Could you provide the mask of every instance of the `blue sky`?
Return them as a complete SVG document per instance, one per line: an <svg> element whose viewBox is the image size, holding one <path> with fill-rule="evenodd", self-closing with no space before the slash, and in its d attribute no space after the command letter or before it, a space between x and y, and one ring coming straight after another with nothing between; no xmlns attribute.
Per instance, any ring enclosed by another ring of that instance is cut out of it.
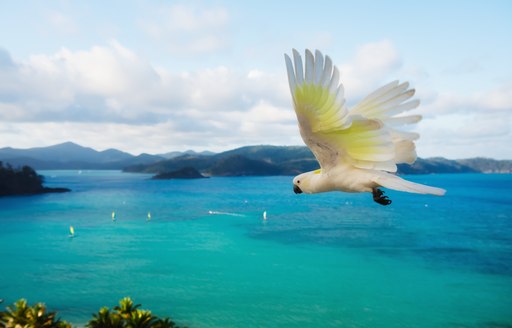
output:
<svg viewBox="0 0 512 328"><path fill-rule="evenodd" d="M116 148L135 154L143 152L156 153L188 149L221 151L240 146L260 144L301 145L287 84L283 53L296 49L318 49L331 57L340 70L348 104L353 104L377 87L395 79L410 81L422 103L418 111L425 118L413 129L422 135L416 147L420 157L443 156L451 159L481 156L512 159L512 63L512 1L502 1L235 1L3 1L0 5L0 147L28 148L72 141L97 149Z"/></svg>

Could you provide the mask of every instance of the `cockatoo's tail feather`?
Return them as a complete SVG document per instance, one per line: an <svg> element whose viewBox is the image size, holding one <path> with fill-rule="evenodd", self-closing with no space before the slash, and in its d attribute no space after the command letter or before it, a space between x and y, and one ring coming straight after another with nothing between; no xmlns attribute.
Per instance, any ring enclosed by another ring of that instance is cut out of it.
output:
<svg viewBox="0 0 512 328"><path fill-rule="evenodd" d="M411 182L403 179L397 176L383 172L378 172L373 179L374 182L383 187L395 190L413 193L424 194L430 194L439 196L443 196L446 192L446 190L439 188L433 187Z"/></svg>

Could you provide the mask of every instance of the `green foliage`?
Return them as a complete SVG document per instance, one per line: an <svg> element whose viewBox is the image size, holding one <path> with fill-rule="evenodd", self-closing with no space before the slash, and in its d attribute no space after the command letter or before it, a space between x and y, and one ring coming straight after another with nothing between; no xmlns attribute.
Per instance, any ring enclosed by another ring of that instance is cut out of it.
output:
<svg viewBox="0 0 512 328"><path fill-rule="evenodd" d="M134 304L131 298L127 297L119 301L119 306L115 306L112 311L107 307L102 307L97 314L93 314L93 318L87 323L86 327L91 328L181 328L169 318L160 318L154 315L148 310L139 310L140 304ZM71 324L56 318L56 312L46 312L46 306L42 303L38 303L32 306L28 305L26 300L20 299L12 306L7 306L6 311L0 312L0 328L72 328Z"/></svg>
<svg viewBox="0 0 512 328"><path fill-rule="evenodd" d="M169 318L159 318L155 316L148 310L139 310L140 304L134 304L132 300L128 297L127 297L119 301L119 305L114 307L112 312L107 307L103 307L98 314L93 314L93 319L87 323L86 327L91 328L180 328Z"/></svg>
<svg viewBox="0 0 512 328"><path fill-rule="evenodd" d="M119 301L119 306L115 306L114 308L121 316L125 318L129 318L130 317L132 313L136 312L137 310L141 305L142 304L137 304L135 305L132 300L128 297L126 297Z"/></svg>
<svg viewBox="0 0 512 328"><path fill-rule="evenodd" d="M122 317L117 313L111 313L107 307L102 307L97 314L93 314L93 318L88 322L87 326L91 328L119 328L124 327L122 321Z"/></svg>
<svg viewBox="0 0 512 328"><path fill-rule="evenodd" d="M16 169L8 164L5 167L0 160L0 196L14 194L32 194L40 192L43 190L43 177L39 175L29 166L25 166Z"/></svg>
<svg viewBox="0 0 512 328"><path fill-rule="evenodd" d="M142 165L137 165L124 168L124 171L131 172L162 173L177 171L185 167L192 167L199 171L212 176L252 176L295 175L310 170L318 169L318 164L310 150L306 147L266 146L248 146L213 155L208 156L197 154L185 155L154 163Z"/></svg>
<svg viewBox="0 0 512 328"><path fill-rule="evenodd" d="M55 312L46 312L46 306L42 303L38 303L32 306L28 306L26 299L20 299L12 306L7 306L6 311L0 312L0 327L5 328L71 328L70 324L57 318Z"/></svg>
<svg viewBox="0 0 512 328"><path fill-rule="evenodd" d="M4 165L2 161L0 161L0 196L15 195L29 195L53 192L67 192L71 190L64 188L53 188L43 187L43 183L44 179L43 176L37 174L35 170L26 165L20 168L13 168L10 164Z"/></svg>

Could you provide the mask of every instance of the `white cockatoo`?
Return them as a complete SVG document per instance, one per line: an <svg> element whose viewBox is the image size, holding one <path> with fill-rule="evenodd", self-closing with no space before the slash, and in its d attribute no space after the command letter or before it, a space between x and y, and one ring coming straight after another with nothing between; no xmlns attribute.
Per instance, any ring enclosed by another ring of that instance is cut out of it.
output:
<svg viewBox="0 0 512 328"><path fill-rule="evenodd" d="M416 159L414 140L418 138L418 134L399 130L398 126L415 123L421 120L421 115L409 115L405 116L401 114L418 106L420 100L411 100L416 90L409 88L409 83L392 82L376 90L349 110L345 103L343 86L339 81L340 73L329 57L325 57L317 50L314 56L310 50L305 50L305 66L300 55L294 48L293 53L293 62L285 53L285 58L290 88L301 135L306 145L310 148L320 165L320 169L304 173L295 177L293 181L295 193L316 193L332 191L355 192L372 192L374 201L382 205L388 205L392 202L378 187L383 187L406 192L444 196L445 190L407 181L393 174L397 169L397 164L402 163L412 164Z"/></svg>

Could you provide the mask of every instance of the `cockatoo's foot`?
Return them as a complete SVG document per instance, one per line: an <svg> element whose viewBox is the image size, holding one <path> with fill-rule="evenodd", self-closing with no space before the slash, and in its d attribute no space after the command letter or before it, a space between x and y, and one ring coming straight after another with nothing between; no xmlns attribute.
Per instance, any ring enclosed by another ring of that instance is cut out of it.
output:
<svg viewBox="0 0 512 328"><path fill-rule="evenodd" d="M385 192L379 189L375 188L372 190L373 200L376 202L382 205L388 205L392 203L392 202L388 197L383 195L384 193Z"/></svg>

